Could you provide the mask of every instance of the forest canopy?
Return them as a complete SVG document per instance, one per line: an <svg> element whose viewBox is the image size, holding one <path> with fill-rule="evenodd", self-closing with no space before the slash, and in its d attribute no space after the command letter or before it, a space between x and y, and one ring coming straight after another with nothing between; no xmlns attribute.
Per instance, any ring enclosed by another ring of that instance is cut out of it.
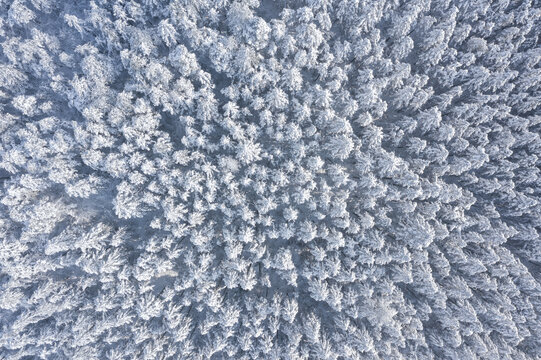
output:
<svg viewBox="0 0 541 360"><path fill-rule="evenodd" d="M537 359L541 352L541 4L534 0L94 0L88 1L0 0L0 359L336 359L499 359L518 360Z"/></svg>

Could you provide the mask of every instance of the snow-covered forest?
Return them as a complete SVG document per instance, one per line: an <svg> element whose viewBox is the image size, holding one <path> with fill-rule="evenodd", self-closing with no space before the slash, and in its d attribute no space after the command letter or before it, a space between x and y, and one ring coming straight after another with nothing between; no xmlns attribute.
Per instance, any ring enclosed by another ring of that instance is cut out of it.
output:
<svg viewBox="0 0 541 360"><path fill-rule="evenodd" d="M527 360L541 357L541 1L525 0L0 0L0 359L200 359L320 359L385 360L446 359Z"/></svg>

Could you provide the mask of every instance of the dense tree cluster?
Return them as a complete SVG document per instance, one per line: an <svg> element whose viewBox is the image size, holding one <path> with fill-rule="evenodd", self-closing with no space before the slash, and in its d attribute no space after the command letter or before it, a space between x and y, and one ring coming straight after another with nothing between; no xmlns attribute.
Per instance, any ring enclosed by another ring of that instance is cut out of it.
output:
<svg viewBox="0 0 541 360"><path fill-rule="evenodd" d="M170 0L96 0L80 2L41 0L0 0L0 359L536 359L541 351L541 5L534 0Z"/></svg>

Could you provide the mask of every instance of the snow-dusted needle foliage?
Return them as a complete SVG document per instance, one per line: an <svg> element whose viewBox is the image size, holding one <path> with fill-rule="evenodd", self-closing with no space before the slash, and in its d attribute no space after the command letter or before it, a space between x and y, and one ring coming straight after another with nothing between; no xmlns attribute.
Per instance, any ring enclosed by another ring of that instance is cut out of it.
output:
<svg viewBox="0 0 541 360"><path fill-rule="evenodd" d="M0 0L0 359L215 359L405 359L539 359L541 352L541 3L536 0L97 0Z"/></svg>

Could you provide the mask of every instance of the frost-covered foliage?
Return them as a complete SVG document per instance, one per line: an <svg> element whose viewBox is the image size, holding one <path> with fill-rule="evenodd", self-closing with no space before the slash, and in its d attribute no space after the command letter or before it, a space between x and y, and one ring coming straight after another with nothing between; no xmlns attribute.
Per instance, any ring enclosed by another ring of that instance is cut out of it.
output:
<svg viewBox="0 0 541 360"><path fill-rule="evenodd" d="M541 91L540 2L533 0L171 0L94 0L90 1L0 0L0 359L537 359L541 351Z"/></svg>

